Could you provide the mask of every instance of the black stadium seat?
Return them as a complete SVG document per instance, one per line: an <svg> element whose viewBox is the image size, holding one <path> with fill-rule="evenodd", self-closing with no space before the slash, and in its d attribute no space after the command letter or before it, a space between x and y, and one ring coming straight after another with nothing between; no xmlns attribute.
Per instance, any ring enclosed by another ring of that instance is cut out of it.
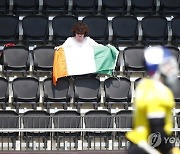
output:
<svg viewBox="0 0 180 154"><path fill-rule="evenodd" d="M178 46L180 42L180 17L178 16L176 17L174 17L171 21L172 36L171 43L176 46Z"/></svg>
<svg viewBox="0 0 180 154"><path fill-rule="evenodd" d="M44 16L38 15L34 15L30 16L25 16L22 21L23 34L23 38L22 41L25 45L36 44L47 44L49 39L49 31L48 18Z"/></svg>
<svg viewBox="0 0 180 154"><path fill-rule="evenodd" d="M1 15L0 18L0 44L13 43L18 43L19 39L19 21L18 17L11 15Z"/></svg>
<svg viewBox="0 0 180 154"><path fill-rule="evenodd" d="M0 3L0 14L8 14L10 10L9 9L10 5L10 1L8 0L1 0Z"/></svg>
<svg viewBox="0 0 180 154"><path fill-rule="evenodd" d="M70 37L73 36L72 29L74 24L78 22L78 18L74 16L57 16L53 18L52 23L53 34L53 38L52 42L56 45L60 45L60 44L64 43L64 41L68 38L66 37Z"/></svg>
<svg viewBox="0 0 180 154"><path fill-rule="evenodd" d="M84 17L82 21L83 23L87 24L87 25L89 29L88 35L97 42L103 44L107 44L108 42L109 33L108 24L108 19L106 17L102 16L87 16L85 17Z"/></svg>
<svg viewBox="0 0 180 154"><path fill-rule="evenodd" d="M138 21L136 17L130 16L117 16L112 19L113 38L112 41L113 39L113 43L116 47L117 46L121 44L123 44L130 45L128 44L135 45L137 43L138 39Z"/></svg>
<svg viewBox="0 0 180 154"><path fill-rule="evenodd" d="M8 107L9 95L9 86L8 82L9 84L8 80L2 77L0 77L0 104L2 107L2 109L6 109L7 105Z"/></svg>

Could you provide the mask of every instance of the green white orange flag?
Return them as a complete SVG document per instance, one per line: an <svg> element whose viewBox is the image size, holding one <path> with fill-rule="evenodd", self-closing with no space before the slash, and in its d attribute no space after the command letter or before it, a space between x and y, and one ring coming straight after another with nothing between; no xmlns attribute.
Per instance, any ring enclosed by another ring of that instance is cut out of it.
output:
<svg viewBox="0 0 180 154"><path fill-rule="evenodd" d="M100 46L85 48L80 48L72 47L62 47L55 51L53 66L53 82L55 86L56 84L57 79L62 77L76 75L81 75L91 73L106 74L111 75L115 68L118 55L119 52L114 46L110 45L105 46L101 45Z"/></svg>

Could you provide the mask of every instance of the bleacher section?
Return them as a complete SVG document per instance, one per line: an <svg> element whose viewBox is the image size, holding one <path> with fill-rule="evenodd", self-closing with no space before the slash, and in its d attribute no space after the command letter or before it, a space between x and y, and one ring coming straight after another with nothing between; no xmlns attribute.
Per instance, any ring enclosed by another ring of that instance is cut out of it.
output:
<svg viewBox="0 0 180 154"><path fill-rule="evenodd" d="M138 82L142 77L146 76L146 72L142 62L144 50L147 46L158 45L162 45L168 47L176 57L179 64L180 20L180 0L174 0L165 1L161 0L26 0L26 2L15 0L0 0L0 49L1 53L0 68L0 154L2 151L27 152L32 151L45 153L48 151L66 153L91 153L95 152L102 153L125 153L129 144L125 137L125 132L130 131L132 126L132 118L133 104L135 96L135 89ZM101 44L113 44L119 51L118 60L114 71L113 76L98 75L97 77L78 77L72 76L59 79L55 87L52 82L52 72L54 53L54 47L63 43L67 37L72 36L71 26L79 20L89 25L89 36ZM173 111L174 119L174 135L179 138L180 125L179 116L180 89L175 95L176 107ZM16 46L6 47L3 46L8 43L14 43ZM174 145L180 146L178 142Z"/></svg>

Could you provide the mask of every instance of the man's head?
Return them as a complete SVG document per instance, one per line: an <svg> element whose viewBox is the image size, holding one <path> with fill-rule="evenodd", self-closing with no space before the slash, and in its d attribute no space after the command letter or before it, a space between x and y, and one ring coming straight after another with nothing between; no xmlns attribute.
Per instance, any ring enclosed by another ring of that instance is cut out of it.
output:
<svg viewBox="0 0 180 154"><path fill-rule="evenodd" d="M179 71L177 62L176 58L172 55L171 51L167 48L159 46L154 46L156 47L150 47L146 49L144 55L145 59L145 63L148 75L153 78L159 79L160 80L165 84L170 87L175 86L176 81L177 77Z"/></svg>

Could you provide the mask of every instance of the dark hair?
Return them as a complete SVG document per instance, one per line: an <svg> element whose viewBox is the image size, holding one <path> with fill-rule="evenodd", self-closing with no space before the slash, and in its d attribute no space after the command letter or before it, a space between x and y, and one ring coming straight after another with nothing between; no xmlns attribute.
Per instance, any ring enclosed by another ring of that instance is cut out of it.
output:
<svg viewBox="0 0 180 154"><path fill-rule="evenodd" d="M75 24L72 29L74 36L76 35L74 34L84 34L84 36L87 36L88 34L88 27L85 23L79 22Z"/></svg>

